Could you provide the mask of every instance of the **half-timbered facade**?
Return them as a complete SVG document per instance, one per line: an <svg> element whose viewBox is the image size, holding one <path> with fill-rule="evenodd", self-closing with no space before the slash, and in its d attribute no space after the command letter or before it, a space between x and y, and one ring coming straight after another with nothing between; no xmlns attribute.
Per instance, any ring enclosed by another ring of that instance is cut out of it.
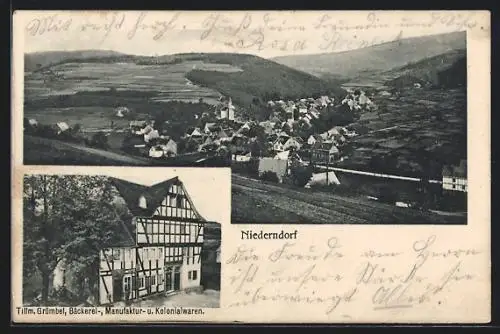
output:
<svg viewBox="0 0 500 334"><path fill-rule="evenodd" d="M136 243L135 247L123 247L103 249L100 255L100 303L104 304L144 297L163 292L169 293L182 290L199 287L201 274L201 252L203 244L204 225L206 221L196 210L182 182L177 177L149 187L118 179L112 179L114 185L126 203L130 211L134 216Z"/></svg>

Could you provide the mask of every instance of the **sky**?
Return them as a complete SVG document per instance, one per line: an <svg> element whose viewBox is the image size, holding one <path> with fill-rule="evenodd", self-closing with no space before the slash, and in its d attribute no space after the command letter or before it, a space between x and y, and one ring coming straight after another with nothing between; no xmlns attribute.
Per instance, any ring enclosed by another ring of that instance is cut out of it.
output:
<svg viewBox="0 0 500 334"><path fill-rule="evenodd" d="M262 11L238 12L233 11L221 12L197 11L182 12L164 11L145 12L129 11L70 11L58 12L36 11L17 11L14 16L14 46L21 40L24 52L34 52L62 50L111 50L124 53L149 56L193 52L230 52L254 54L266 58L288 55L340 52L392 41L396 39L461 31L477 26L481 12L438 12L422 11L406 12L402 11L382 12L352 11L348 12L308 11L293 12L287 11L266 12Z"/></svg>
<svg viewBox="0 0 500 334"><path fill-rule="evenodd" d="M177 176L183 183L195 206L198 211L205 219L223 224L230 223L231 207L231 185L230 168L192 168L150 167L73 167L69 168L59 167L53 167L50 172L45 168L33 168L29 174L56 174L85 175L95 175L108 176L144 185L149 186L162 182Z"/></svg>
<svg viewBox="0 0 500 334"><path fill-rule="evenodd" d="M177 176L182 181L198 212L207 220L221 223L229 220L231 207L230 205L231 195L230 169L226 168L163 168L151 167L149 168L131 168L109 169L99 174L107 175L125 180L131 182L149 186L162 182Z"/></svg>

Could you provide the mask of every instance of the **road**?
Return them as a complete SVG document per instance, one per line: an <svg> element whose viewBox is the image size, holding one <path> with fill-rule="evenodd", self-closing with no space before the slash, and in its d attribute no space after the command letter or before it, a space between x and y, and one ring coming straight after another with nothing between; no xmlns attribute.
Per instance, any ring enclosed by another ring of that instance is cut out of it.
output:
<svg viewBox="0 0 500 334"><path fill-rule="evenodd" d="M232 216L233 223L307 223L330 224L334 223L359 224L427 224L466 223L466 217L458 217L444 216L409 208L403 208L366 199L362 197L350 197L277 184L267 183L233 174L232 179L233 196L232 205L233 209Z"/></svg>

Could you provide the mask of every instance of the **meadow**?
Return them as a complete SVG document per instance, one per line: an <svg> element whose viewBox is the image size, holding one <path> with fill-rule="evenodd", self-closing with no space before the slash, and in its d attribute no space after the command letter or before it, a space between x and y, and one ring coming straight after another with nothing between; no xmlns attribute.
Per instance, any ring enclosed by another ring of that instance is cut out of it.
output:
<svg viewBox="0 0 500 334"><path fill-rule="evenodd" d="M232 72L242 71L240 69L226 64L205 64L199 61L188 61L177 64L163 65L140 65L130 62L108 63L97 63L91 62L65 63L53 66L49 69L61 77L53 80L44 81L44 76L40 73L31 73L25 77L25 100L42 99L50 96L71 95L80 92L105 92L111 89L122 91L155 92L150 98L157 101L182 101L197 102L199 98L203 98L207 103L216 101L220 94L216 91L209 88L197 86L185 78L185 74L193 69L205 69L213 71Z"/></svg>

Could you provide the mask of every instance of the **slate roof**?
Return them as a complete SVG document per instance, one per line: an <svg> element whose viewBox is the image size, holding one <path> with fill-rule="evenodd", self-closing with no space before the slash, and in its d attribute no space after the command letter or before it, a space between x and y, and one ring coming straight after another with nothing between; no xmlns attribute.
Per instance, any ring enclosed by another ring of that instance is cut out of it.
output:
<svg viewBox="0 0 500 334"><path fill-rule="evenodd" d="M116 178L110 178L111 181L125 201L130 211L134 216L151 217L154 213L156 209L162 202L170 186L176 184L180 185L183 183L176 177L164 181L151 186L142 185ZM185 192L193 210L201 220L206 221L196 210L187 192ZM139 207L139 199L142 195L146 198L147 208L143 208Z"/></svg>

